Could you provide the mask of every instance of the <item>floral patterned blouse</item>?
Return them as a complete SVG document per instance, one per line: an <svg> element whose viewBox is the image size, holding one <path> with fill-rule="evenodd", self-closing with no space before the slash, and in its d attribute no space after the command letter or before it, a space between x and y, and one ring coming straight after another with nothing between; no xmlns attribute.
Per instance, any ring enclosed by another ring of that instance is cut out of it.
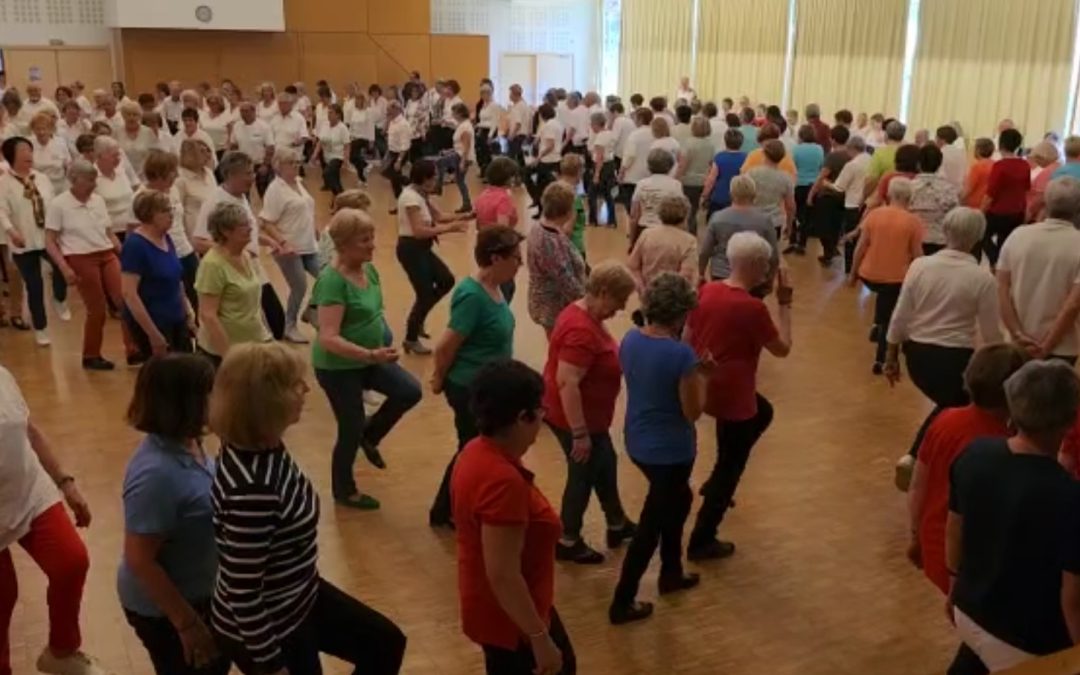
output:
<svg viewBox="0 0 1080 675"><path fill-rule="evenodd" d="M526 240L529 281L528 306L529 315L535 322L550 332L559 314L566 306L584 296L585 291L586 269L585 262L566 234L556 228L537 223L529 231Z"/></svg>

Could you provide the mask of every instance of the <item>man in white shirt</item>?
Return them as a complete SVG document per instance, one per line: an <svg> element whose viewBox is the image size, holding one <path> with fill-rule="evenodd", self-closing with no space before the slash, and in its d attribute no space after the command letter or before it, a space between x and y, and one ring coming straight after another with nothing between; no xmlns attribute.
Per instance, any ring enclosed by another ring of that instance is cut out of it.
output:
<svg viewBox="0 0 1080 675"><path fill-rule="evenodd" d="M294 109L296 99L289 93L278 94L278 111L271 119L269 124L276 148L288 147L302 151L309 136L307 124L301 113Z"/></svg>
<svg viewBox="0 0 1080 675"><path fill-rule="evenodd" d="M509 88L510 104L507 112L508 118L508 125L507 136L509 143L509 156L523 166L524 162L524 148L527 141L531 113L528 104L523 100L521 85L515 84Z"/></svg>
<svg viewBox="0 0 1080 675"><path fill-rule="evenodd" d="M845 217L842 227L845 235L855 230L859 225L866 196L865 187L871 160L871 156L866 152L866 142L863 137L851 135L845 147L851 158L843 167L834 184L836 190L843 192L845 201ZM845 237L844 242L845 273L850 273L856 244Z"/></svg>
<svg viewBox="0 0 1080 675"><path fill-rule="evenodd" d="M1069 176L1050 182L1044 195L1047 220L1015 229L1002 246L997 268L998 287L1002 318L1013 340L1035 356L1062 358L1074 364L1080 352L1080 332L1077 321L1080 311L1080 233L1072 223L1080 212L1080 181Z"/></svg>
<svg viewBox="0 0 1080 675"><path fill-rule="evenodd" d="M584 155L590 128L590 112L582 103L581 95L577 92L571 92L568 96L566 102L566 109L562 117L557 119L565 128L565 145L570 146L564 150Z"/></svg>
<svg viewBox="0 0 1080 675"><path fill-rule="evenodd" d="M244 100L239 107L239 120L234 123L232 131L232 146L252 159L255 167L255 186L260 198L264 195L274 175L271 166L275 147L273 133L269 125L258 118L254 103Z"/></svg>
<svg viewBox="0 0 1080 675"><path fill-rule="evenodd" d="M958 137L956 130L951 126L946 125L938 128L936 132L935 143L942 152L943 160L938 174L951 183L959 192L963 191L968 168L968 158L964 149L953 145Z"/></svg>
<svg viewBox="0 0 1080 675"><path fill-rule="evenodd" d="M181 96L183 90L180 81L174 80L169 83L169 96L162 101L162 113L167 126L171 134L175 135L179 129L183 104Z"/></svg>
<svg viewBox="0 0 1080 675"><path fill-rule="evenodd" d="M412 142L412 128L405 116L400 101L393 100L388 103L386 112L388 121L387 136L388 150L384 163L383 176L390 180L395 199L399 197L408 180L402 173L402 168L408 157ZM397 213L396 202L390 209L391 214Z"/></svg>
<svg viewBox="0 0 1080 675"><path fill-rule="evenodd" d="M50 112L58 118L59 116L59 111L55 103L48 99L43 97L42 93L41 84L32 81L26 88L27 98L23 105L23 110L31 120L38 112L45 111Z"/></svg>

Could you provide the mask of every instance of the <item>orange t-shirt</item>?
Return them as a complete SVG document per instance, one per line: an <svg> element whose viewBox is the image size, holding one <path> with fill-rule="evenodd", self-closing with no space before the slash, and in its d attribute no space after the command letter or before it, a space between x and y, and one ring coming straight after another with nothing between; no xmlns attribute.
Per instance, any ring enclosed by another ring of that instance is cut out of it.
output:
<svg viewBox="0 0 1080 675"><path fill-rule="evenodd" d="M857 272L859 277L867 281L882 283L902 283L915 252L922 243L925 228L919 217L901 208L892 206L885 206L873 210L867 215L861 226L862 236L867 238L868 244L865 255Z"/></svg>
<svg viewBox="0 0 1080 675"><path fill-rule="evenodd" d="M972 208L981 209L983 201L986 197L989 183L990 174L994 164L993 160L986 158L977 160L970 166L965 183L965 191L967 195L964 205Z"/></svg>
<svg viewBox="0 0 1080 675"><path fill-rule="evenodd" d="M754 168L765 165L766 161L763 149L758 148L749 153L740 170L740 174L745 174ZM793 160L790 154L786 154L777 167L790 175L793 179L797 179L797 170Z"/></svg>

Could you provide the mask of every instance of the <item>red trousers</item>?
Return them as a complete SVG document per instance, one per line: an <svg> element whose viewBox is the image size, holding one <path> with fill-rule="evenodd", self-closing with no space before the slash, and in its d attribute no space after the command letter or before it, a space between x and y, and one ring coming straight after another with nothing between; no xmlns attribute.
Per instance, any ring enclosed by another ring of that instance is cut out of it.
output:
<svg viewBox="0 0 1080 675"><path fill-rule="evenodd" d="M113 249L91 253L65 256L65 260L79 278L77 286L86 308L86 316L83 339L83 358L100 357L105 323L107 319L107 296L115 308L124 308L121 284L121 268L119 258ZM138 351L125 322L120 322L127 356Z"/></svg>
<svg viewBox="0 0 1080 675"><path fill-rule="evenodd" d="M65 655L79 649L81 645L79 617L84 585L89 565L88 553L62 503L57 503L32 521L30 532L18 541L22 547L44 572L48 580L47 600L49 611L49 647L56 655ZM10 550L5 548L0 554L0 675L11 675L9 639L10 624L18 594L18 585Z"/></svg>

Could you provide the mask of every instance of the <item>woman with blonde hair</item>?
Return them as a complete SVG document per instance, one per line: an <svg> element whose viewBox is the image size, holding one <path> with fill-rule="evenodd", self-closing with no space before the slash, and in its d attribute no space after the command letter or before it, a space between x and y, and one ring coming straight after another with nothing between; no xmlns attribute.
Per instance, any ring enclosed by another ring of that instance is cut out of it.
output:
<svg viewBox="0 0 1080 675"><path fill-rule="evenodd" d="M134 168L140 179L145 178L144 169L144 162L149 151L159 145L159 140L155 133L142 123L143 117L143 112L137 103L128 102L120 106L120 113L124 122L123 127L116 131L116 138L121 148Z"/></svg>
<svg viewBox="0 0 1080 675"><path fill-rule="evenodd" d="M259 95L256 104L256 112L259 119L267 123L278 113L277 94L274 84L270 82L264 82L259 87L258 91Z"/></svg>
<svg viewBox="0 0 1080 675"><path fill-rule="evenodd" d="M30 123L32 135L30 139L33 146L33 159L34 169L45 175L51 182L54 194L59 194L67 189L66 172L72 158L66 142L55 134L57 120L48 112L43 111L34 115Z"/></svg>
<svg viewBox="0 0 1080 675"><path fill-rule="evenodd" d="M218 186L211 167L211 149L199 141L188 139L182 142L179 147L179 172L175 185L183 207L183 226L189 238L193 236L196 223L204 202Z"/></svg>
<svg viewBox="0 0 1080 675"><path fill-rule="evenodd" d="M216 586L211 604L212 620L222 650L245 675L285 672L299 674L321 672L319 653L329 653L374 675L395 675L400 669L407 638L392 621L330 584L318 572L317 528L320 514L319 494L285 447L283 433L300 420L307 392L305 360L296 352L279 343L237 345L219 368L209 402L209 427L223 442L211 494L219 562Z"/></svg>
<svg viewBox="0 0 1080 675"><path fill-rule="evenodd" d="M111 221L110 229L122 243L128 231L135 225L132 210L134 191L139 183L132 183L122 165L123 155L118 142L110 136L98 136L94 144L95 165L98 172L95 191L104 201Z"/></svg>

